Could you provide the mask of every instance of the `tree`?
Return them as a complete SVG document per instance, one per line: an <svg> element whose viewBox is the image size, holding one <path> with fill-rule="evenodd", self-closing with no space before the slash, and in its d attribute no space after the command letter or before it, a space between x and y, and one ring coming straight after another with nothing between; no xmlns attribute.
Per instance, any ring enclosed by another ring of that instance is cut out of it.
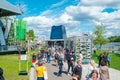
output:
<svg viewBox="0 0 120 80"><path fill-rule="evenodd" d="M120 36L112 36L108 38L110 42L120 42Z"/></svg>
<svg viewBox="0 0 120 80"><path fill-rule="evenodd" d="M96 46L96 44L100 45L99 48L100 50L102 46L102 45L108 43L110 41L108 39L103 36L105 32L106 32L104 27L101 25L97 25L95 31L93 33L95 34L95 38L94 38L93 42Z"/></svg>
<svg viewBox="0 0 120 80"><path fill-rule="evenodd" d="M34 34L34 30L29 30L28 32L29 38L30 40L34 40L35 36Z"/></svg>

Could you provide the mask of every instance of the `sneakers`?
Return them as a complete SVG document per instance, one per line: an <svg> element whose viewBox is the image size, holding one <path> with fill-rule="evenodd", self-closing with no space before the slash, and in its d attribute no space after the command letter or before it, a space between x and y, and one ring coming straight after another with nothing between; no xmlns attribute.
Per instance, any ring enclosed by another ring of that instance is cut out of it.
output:
<svg viewBox="0 0 120 80"><path fill-rule="evenodd" d="M67 73L68 76L71 76L70 73Z"/></svg>
<svg viewBox="0 0 120 80"><path fill-rule="evenodd" d="M62 74L57 74L57 76L62 77Z"/></svg>

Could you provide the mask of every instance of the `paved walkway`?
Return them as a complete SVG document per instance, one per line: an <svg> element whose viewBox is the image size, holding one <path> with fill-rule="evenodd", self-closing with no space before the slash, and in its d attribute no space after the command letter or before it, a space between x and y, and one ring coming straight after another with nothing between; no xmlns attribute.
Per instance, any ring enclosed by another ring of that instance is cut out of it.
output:
<svg viewBox="0 0 120 80"><path fill-rule="evenodd" d="M48 71L48 75L49 79L47 80L68 80L72 77L70 75L69 77L66 73L67 69L67 63L64 63L62 77L58 77L57 75L58 69L58 67L56 67L54 61L49 62L51 63L46 63L45 66L47 67ZM120 71L110 68L109 67L110 79L111 80L120 80ZM83 73L82 71L83 75L82 73L82 79L80 80L85 80L85 75L87 74L88 66L89 65L83 65ZM35 75L35 69L33 68L31 68L30 73L30 80L36 80Z"/></svg>

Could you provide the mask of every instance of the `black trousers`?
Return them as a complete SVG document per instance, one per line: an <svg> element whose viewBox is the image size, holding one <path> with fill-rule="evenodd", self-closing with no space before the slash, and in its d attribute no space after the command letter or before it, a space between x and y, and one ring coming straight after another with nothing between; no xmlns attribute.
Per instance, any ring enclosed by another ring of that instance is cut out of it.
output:
<svg viewBox="0 0 120 80"><path fill-rule="evenodd" d="M69 73L71 67L71 72L73 73L74 66L72 62L68 62L68 71L67 72Z"/></svg>

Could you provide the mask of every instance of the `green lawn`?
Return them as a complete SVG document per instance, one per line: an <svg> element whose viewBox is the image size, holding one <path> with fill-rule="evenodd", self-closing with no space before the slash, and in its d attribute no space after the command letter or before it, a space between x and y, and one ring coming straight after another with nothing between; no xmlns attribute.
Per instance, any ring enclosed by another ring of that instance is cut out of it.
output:
<svg viewBox="0 0 120 80"><path fill-rule="evenodd" d="M120 54L112 53L110 53L111 59L111 66L110 67L115 69L120 70ZM98 63L98 59L97 58L100 52L101 51L97 51L97 52L96 56L94 53L93 58L95 61L96 62Z"/></svg>
<svg viewBox="0 0 120 80"><path fill-rule="evenodd" d="M29 80L29 75L18 75L19 73L19 63L18 56L20 55L16 54L12 54L8 55L0 55L0 66L4 71L4 76L5 80ZM36 53L37 55L38 50L32 50L34 51L30 51L30 60L28 62L29 66L28 64L28 71L29 69L28 73L30 71L31 65L31 60L32 56L31 58L32 53ZM26 70L26 66L23 64L26 64L26 62L22 62L23 66L22 65L22 70Z"/></svg>
<svg viewBox="0 0 120 80"><path fill-rule="evenodd" d="M19 73L19 67L18 54L14 54L10 55L0 55L0 66L4 71L4 76L5 80L29 80L29 76L28 75L22 76L24 75L20 76L18 75ZM23 65L24 65L24 64L23 63ZM30 64L29 63L29 65L30 65ZM30 66L29 67L30 69Z"/></svg>

